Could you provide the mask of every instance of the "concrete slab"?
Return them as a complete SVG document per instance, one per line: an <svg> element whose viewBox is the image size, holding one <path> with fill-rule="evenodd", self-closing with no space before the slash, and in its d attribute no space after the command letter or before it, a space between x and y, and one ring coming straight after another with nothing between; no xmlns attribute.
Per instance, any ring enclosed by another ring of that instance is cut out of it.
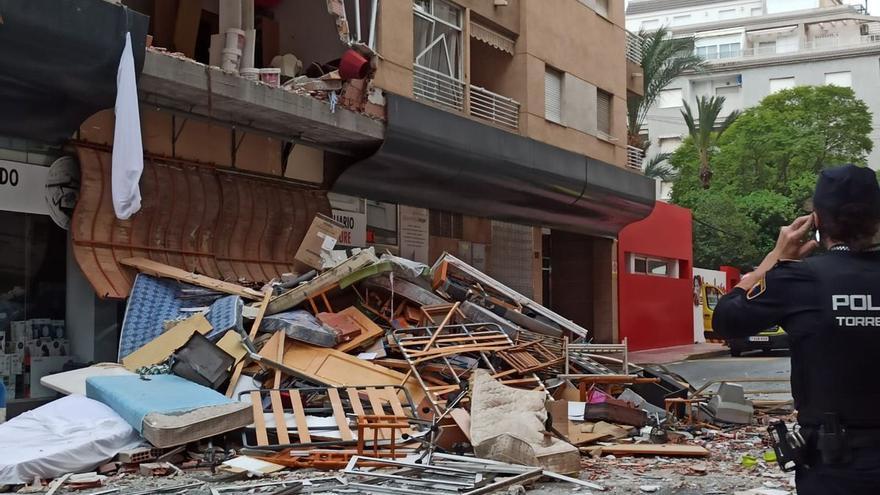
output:
<svg viewBox="0 0 880 495"><path fill-rule="evenodd" d="M161 52L147 50L143 71L138 82L141 103L156 105L164 109L183 112L222 122L236 123L247 128L261 130L271 134L287 136L322 147L355 150L377 147L384 138L385 123L338 106L332 111L330 104L312 97L250 81L231 73L187 59Z"/></svg>

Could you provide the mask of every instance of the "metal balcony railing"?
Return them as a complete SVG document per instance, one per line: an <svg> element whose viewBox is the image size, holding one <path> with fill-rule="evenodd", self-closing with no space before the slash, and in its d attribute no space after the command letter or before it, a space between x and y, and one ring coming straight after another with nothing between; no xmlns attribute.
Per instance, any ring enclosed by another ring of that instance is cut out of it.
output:
<svg viewBox="0 0 880 495"><path fill-rule="evenodd" d="M642 149L629 145L627 147L627 163L626 161L627 168L638 171L642 172L642 166L645 155L644 151Z"/></svg>
<svg viewBox="0 0 880 495"><path fill-rule="evenodd" d="M626 59L638 65L641 64L643 54L642 51L642 38L637 34L627 31L626 34Z"/></svg>
<svg viewBox="0 0 880 495"><path fill-rule="evenodd" d="M801 42L799 46L790 48L779 46L773 46L748 48L722 56L718 55L706 58L708 62L721 64L748 59L788 56L796 54L868 47L880 45L880 35L874 34L862 35L857 41L843 41L835 37L824 37Z"/></svg>
<svg viewBox="0 0 880 495"><path fill-rule="evenodd" d="M518 129L519 119L520 103L510 98L495 93L480 87L474 86L470 86L470 114L475 117L483 119L499 125L507 127L515 130Z"/></svg>
<svg viewBox="0 0 880 495"><path fill-rule="evenodd" d="M414 67L414 81L413 92L416 99L424 99L458 111L463 111L464 107L464 82L432 69L415 64Z"/></svg>

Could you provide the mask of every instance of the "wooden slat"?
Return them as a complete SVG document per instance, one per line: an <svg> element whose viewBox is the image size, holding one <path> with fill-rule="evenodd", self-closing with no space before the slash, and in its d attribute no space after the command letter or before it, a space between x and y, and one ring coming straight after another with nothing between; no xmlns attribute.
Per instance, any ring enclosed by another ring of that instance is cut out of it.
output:
<svg viewBox="0 0 880 495"><path fill-rule="evenodd" d="M349 426L348 421L339 396L338 390L334 388L328 389L328 394L336 421L343 441L349 441L353 440L353 436Z"/></svg>
<svg viewBox="0 0 880 495"><path fill-rule="evenodd" d="M218 291L240 296L247 299L258 300L264 296L258 291L235 284L188 272L179 268L143 258L127 258L119 261L121 264L133 267L142 272L161 277L169 278Z"/></svg>
<svg viewBox="0 0 880 495"><path fill-rule="evenodd" d="M311 443L311 438L307 423L306 415L299 391L291 390L290 392L290 398L297 426L297 433L300 443Z"/></svg>
<svg viewBox="0 0 880 495"><path fill-rule="evenodd" d="M704 457L709 455L709 451L702 446L694 445L668 444L618 444L610 446L603 446L602 451L603 455L610 454L618 456L639 455L683 456L686 457Z"/></svg>
<svg viewBox="0 0 880 495"><path fill-rule="evenodd" d="M280 363L283 362L283 358L285 350L285 339L286 335L283 330L277 332L279 335L276 346L276 355L275 353L276 362ZM280 369L276 369L274 374L274 378L273 382L274 384L273 388L277 389L280 388L282 373Z"/></svg>
<svg viewBox="0 0 880 495"><path fill-rule="evenodd" d="M357 390L353 388L347 388L346 391L353 410L357 416L361 417L366 415L361 402L360 397Z"/></svg>
<svg viewBox="0 0 880 495"><path fill-rule="evenodd" d="M276 425L276 432L279 444L285 445L290 443L283 405L281 398L280 391L276 390L271 390L270 393L271 404Z"/></svg>
<svg viewBox="0 0 880 495"><path fill-rule="evenodd" d="M373 387L367 387L366 392L373 411L373 414L378 416L387 415L382 402L382 395L379 390ZM381 429L379 433L379 439L386 439L390 437L390 430L386 429Z"/></svg>
<svg viewBox="0 0 880 495"><path fill-rule="evenodd" d="M272 295L271 289L266 289L263 300L256 318L249 333L249 339L254 340L258 331ZM227 389L226 396L231 398L237 384L244 366L247 360L246 359L239 362L235 367Z"/></svg>
<svg viewBox="0 0 880 495"><path fill-rule="evenodd" d="M388 400L392 410L395 416L401 417L405 417L407 416L403 408L396 390L392 387L385 387L384 391L386 399ZM402 431L409 435L413 434L412 429L408 428Z"/></svg>
<svg viewBox="0 0 880 495"><path fill-rule="evenodd" d="M262 403L262 398L260 392L256 391L252 391L250 394L253 410L254 421L257 443L258 446L268 446L269 443Z"/></svg>

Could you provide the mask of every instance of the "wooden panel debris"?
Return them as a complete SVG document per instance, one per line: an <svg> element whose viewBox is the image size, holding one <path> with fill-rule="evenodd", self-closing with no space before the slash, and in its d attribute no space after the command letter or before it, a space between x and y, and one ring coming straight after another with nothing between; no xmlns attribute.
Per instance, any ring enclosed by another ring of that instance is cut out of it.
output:
<svg viewBox="0 0 880 495"><path fill-rule="evenodd" d="M709 455L709 451L704 447L696 445L666 444L617 444L615 445L602 447L602 453L620 456L653 455L690 457L705 457Z"/></svg>
<svg viewBox="0 0 880 495"><path fill-rule="evenodd" d="M71 224L74 255L84 274L99 296L117 299L127 297L135 274L123 268L120 261L127 258L143 258L223 281L267 282L271 278L294 271L293 254L303 239L309 223L316 213L331 214L325 191L306 189L298 185L199 163L146 156L144 172L141 179L142 209L130 219L124 221L116 218L112 207L110 181L111 156L109 148L78 142L77 149L82 174L80 196ZM264 210L269 206L259 198L272 198L285 213L276 215L258 213L255 208Z"/></svg>

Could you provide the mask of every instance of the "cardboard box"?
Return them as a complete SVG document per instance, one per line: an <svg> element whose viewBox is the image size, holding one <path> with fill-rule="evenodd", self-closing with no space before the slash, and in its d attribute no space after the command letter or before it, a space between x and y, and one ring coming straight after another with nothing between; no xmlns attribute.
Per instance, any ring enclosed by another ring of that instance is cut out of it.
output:
<svg viewBox="0 0 880 495"><path fill-rule="evenodd" d="M31 369L29 375L30 393L30 397L53 397L58 393L44 386L40 383L40 379L44 376L62 371L69 358L64 356L54 356L52 357L32 357L31 362Z"/></svg>
<svg viewBox="0 0 880 495"><path fill-rule="evenodd" d="M307 265L312 268L321 269L323 264L321 255L322 251L329 251L334 248L344 228L343 225L324 215L318 214L313 221L300 246L295 255L295 259Z"/></svg>
<svg viewBox="0 0 880 495"><path fill-rule="evenodd" d="M67 356L68 354L69 344L67 339L59 338L54 338L52 339L48 339L49 355L52 356Z"/></svg>
<svg viewBox="0 0 880 495"><path fill-rule="evenodd" d="M11 371L12 375L19 375L23 374L24 370L24 353L15 353L11 355Z"/></svg>
<svg viewBox="0 0 880 495"><path fill-rule="evenodd" d="M10 339L11 343L25 342L31 338L28 335L29 327L27 321L12 321L10 327Z"/></svg>
<svg viewBox="0 0 880 495"><path fill-rule="evenodd" d="M51 319L31 319L32 328L32 332L31 338L34 339L51 338L53 334L53 325Z"/></svg>
<svg viewBox="0 0 880 495"><path fill-rule="evenodd" d="M52 333L51 337L57 339L63 339L66 337L65 320L51 320L52 329Z"/></svg>

